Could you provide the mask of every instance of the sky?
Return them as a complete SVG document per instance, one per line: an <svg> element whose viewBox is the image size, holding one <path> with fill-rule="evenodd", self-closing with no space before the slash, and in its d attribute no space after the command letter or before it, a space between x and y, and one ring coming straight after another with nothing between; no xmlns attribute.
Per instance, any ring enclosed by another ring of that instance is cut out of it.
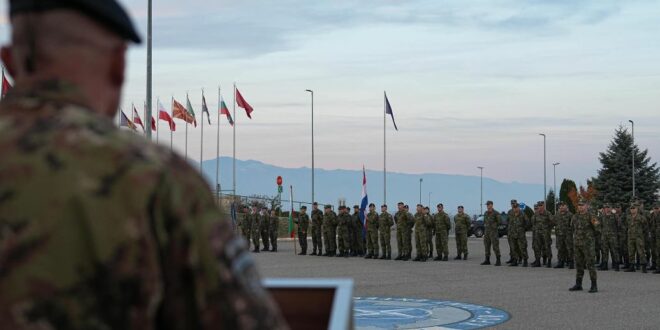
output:
<svg viewBox="0 0 660 330"><path fill-rule="evenodd" d="M568 177L582 184L599 169L598 154L606 148L619 124L629 128L629 120L635 120L635 140L656 162L660 156L660 28L660 2L591 0L463 1L410 0L406 1L344 0L328 1L260 0L250 1L200 0L190 1L154 0L153 69L154 98L159 98L169 111L171 97L183 103L187 93L199 117L203 89L212 114L212 126L204 127L204 160L216 157L218 87L231 110L233 104L232 86L234 82L255 110L251 121L237 108L237 157L288 167L311 167L311 98L306 89L314 90L315 166L327 169L383 169L383 94L386 90L400 131L396 131L387 117L387 169L392 172L479 175L478 165L485 167L484 176L506 182L543 183L543 133L547 135L547 181L552 184L552 163L559 162L557 180ZM122 106L129 113L132 102L141 108L146 96L146 46L131 47ZM142 35L146 37L146 1L121 0L133 17ZM188 156L197 162L200 158L200 128L188 128ZM224 118L221 122L221 155L231 156L232 131ZM185 154L185 125L180 121L174 136L174 149ZM160 126L160 142L169 146L169 132L164 121ZM1 43L8 41L9 29L4 18L0 28Z"/></svg>

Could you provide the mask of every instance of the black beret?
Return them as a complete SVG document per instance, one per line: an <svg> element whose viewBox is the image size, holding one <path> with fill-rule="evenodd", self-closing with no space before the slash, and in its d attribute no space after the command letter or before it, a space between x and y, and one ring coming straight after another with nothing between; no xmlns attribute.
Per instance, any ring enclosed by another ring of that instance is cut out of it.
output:
<svg viewBox="0 0 660 330"><path fill-rule="evenodd" d="M354 209L358 209L361 208L357 205L354 205L353 207Z"/></svg>
<svg viewBox="0 0 660 330"><path fill-rule="evenodd" d="M441 203L437 204L437 207L443 207L445 206Z"/></svg>
<svg viewBox="0 0 660 330"><path fill-rule="evenodd" d="M488 201L487 200L486 205L493 205L493 202L492 201Z"/></svg>
<svg viewBox="0 0 660 330"><path fill-rule="evenodd" d="M18 14L41 12L62 9L67 9L77 11L87 16L93 20L106 27L124 39L132 41L139 44L141 40L128 14L123 7L114 0L10 0L10 4L9 13L11 17Z"/></svg>
<svg viewBox="0 0 660 330"><path fill-rule="evenodd" d="M301 209L302 211L302 209L306 210L308 208L306 206L302 206Z"/></svg>
<svg viewBox="0 0 660 330"><path fill-rule="evenodd" d="M375 204L374 203L370 203L369 206L370 207L375 207Z"/></svg>
<svg viewBox="0 0 660 330"><path fill-rule="evenodd" d="M381 205L381 208L385 208L389 207L385 204Z"/></svg>

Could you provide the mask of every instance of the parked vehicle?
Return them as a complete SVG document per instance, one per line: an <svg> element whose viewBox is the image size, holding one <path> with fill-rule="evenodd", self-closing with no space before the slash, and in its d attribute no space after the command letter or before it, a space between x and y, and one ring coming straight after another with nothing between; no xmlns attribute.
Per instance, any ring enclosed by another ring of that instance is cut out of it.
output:
<svg viewBox="0 0 660 330"><path fill-rule="evenodd" d="M468 237L473 235L478 238L482 238L485 232L484 224L483 215L481 215L471 222L471 226L468 232ZM502 211L501 216L501 223L498 229L498 233L499 237L503 237L507 234L508 224L508 215Z"/></svg>

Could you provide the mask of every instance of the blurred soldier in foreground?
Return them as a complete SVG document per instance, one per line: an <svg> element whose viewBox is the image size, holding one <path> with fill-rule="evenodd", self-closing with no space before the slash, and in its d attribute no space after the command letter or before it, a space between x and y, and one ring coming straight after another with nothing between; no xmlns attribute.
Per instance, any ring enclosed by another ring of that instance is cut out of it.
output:
<svg viewBox="0 0 660 330"><path fill-rule="evenodd" d="M501 256L499 246L499 239L498 228L501 222L500 213L493 209L493 201L487 201L487 210L484 214L484 222L485 232L484 234L485 260L481 265L490 265L491 245L496 257L496 261L495 266L501 266Z"/></svg>
<svg viewBox="0 0 660 330"><path fill-rule="evenodd" d="M595 250L594 247L594 242L596 235L599 235L598 230L599 223L596 217L592 216L588 210L588 207L584 201L578 202L578 213L573 216L572 220L572 224L574 232L575 256L576 268L576 284L568 290L573 291L581 291L585 268L589 271L591 286L590 293L594 293L598 291L597 282L597 275L594 263L593 264Z"/></svg>
<svg viewBox="0 0 660 330"><path fill-rule="evenodd" d="M270 212L270 216L268 217L269 223L268 229L269 239L271 246L271 252L277 252L277 243L279 228L279 218L277 215L277 211L275 210L271 210Z"/></svg>
<svg viewBox="0 0 660 330"><path fill-rule="evenodd" d="M378 226L379 230L379 237L382 250L382 255L380 259L391 259L391 228L394 224L392 216L388 213L387 209L387 205L381 205L381 213L379 216L379 222Z"/></svg>
<svg viewBox="0 0 660 330"><path fill-rule="evenodd" d="M307 234L310 222L309 217L306 213L307 208L306 206L302 206L299 214L296 220L296 222L298 229L298 233L299 243L301 247L301 251L299 255L307 255Z"/></svg>
<svg viewBox="0 0 660 330"><path fill-rule="evenodd" d="M464 211L464 206L458 206L457 213L454 217L455 232L455 236L457 249L457 256L453 259L457 260L461 260L461 255L463 258L463 260L467 260L468 255L467 238L468 231L471 225L471 221L469 216Z"/></svg>
<svg viewBox="0 0 660 330"><path fill-rule="evenodd" d="M134 135L121 133L112 122L119 104L126 62L127 41L140 42L130 19L122 8L113 0L45 1L16 1L9 2L12 31L11 45L2 48L1 57L17 84L0 104L0 231L4 237L0 251L0 327L4 329L260 329L285 328L273 302L261 285L253 262L242 239L235 235L231 221L223 217L204 179L181 158Z"/></svg>
<svg viewBox="0 0 660 330"><path fill-rule="evenodd" d="M448 234L451 228L451 222L449 216L444 211L444 205L441 203L437 205L438 214L437 212L433 218L433 222L435 233L435 242L437 253L437 257L433 260L440 261L448 261Z"/></svg>
<svg viewBox="0 0 660 330"><path fill-rule="evenodd" d="M321 256L323 252L323 243L322 239L323 235L322 227L323 221L323 212L318 209L318 203L314 201L312 208L311 221L312 219L312 239L313 251L310 255L316 255Z"/></svg>
<svg viewBox="0 0 660 330"><path fill-rule="evenodd" d="M605 203L603 210L603 212L600 217L601 231L602 256L601 263L598 269L606 271L609 269L608 264L610 255L612 259L612 267L615 271L619 271L619 261L618 234L619 229L616 215L612 213L611 205Z"/></svg>
<svg viewBox="0 0 660 330"><path fill-rule="evenodd" d="M508 232L509 240L512 245L511 249L512 253L512 261L509 266L518 266L521 262L524 268L528 266L527 242L526 239L526 230L527 220L525 214L521 211L517 200L512 200L511 203L512 208L508 213Z"/></svg>
<svg viewBox="0 0 660 330"><path fill-rule="evenodd" d="M365 257L366 259L377 258L379 254L378 237L378 225L379 219L378 215L375 211L375 204L371 203L369 206L369 211L366 216L367 236L367 254Z"/></svg>
<svg viewBox="0 0 660 330"><path fill-rule="evenodd" d="M565 202L561 201L559 204L559 210L555 216L556 229L555 230L557 242L558 257L559 261L555 268L563 268L567 263L570 269L574 269L574 263L573 258L574 254L573 231L571 222L573 216Z"/></svg>

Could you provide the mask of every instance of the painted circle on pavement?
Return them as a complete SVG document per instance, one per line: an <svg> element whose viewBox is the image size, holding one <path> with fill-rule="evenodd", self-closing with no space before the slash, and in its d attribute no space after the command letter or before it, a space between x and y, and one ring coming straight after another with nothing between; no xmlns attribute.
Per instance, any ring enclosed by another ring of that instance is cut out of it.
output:
<svg viewBox="0 0 660 330"><path fill-rule="evenodd" d="M510 315L505 311L487 306L451 301L423 299L371 297L356 297L354 301L354 317L356 329L363 330L396 329L477 329L494 326L504 323L510 319Z"/></svg>

